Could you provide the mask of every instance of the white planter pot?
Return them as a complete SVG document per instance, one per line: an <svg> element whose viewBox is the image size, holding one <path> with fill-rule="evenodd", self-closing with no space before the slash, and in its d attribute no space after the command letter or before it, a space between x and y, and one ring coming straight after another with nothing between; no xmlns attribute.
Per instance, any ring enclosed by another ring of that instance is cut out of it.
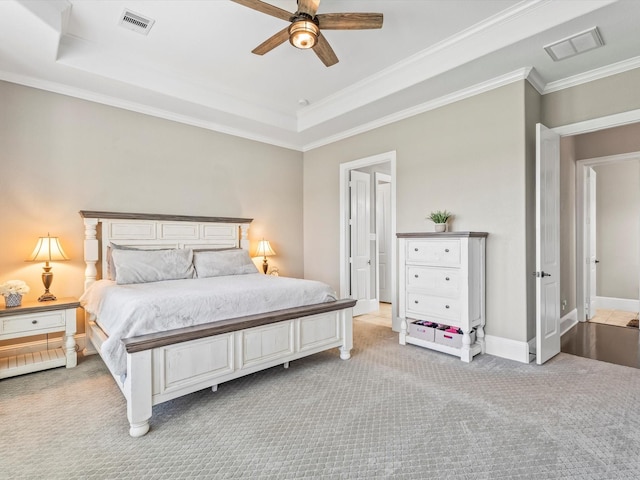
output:
<svg viewBox="0 0 640 480"><path fill-rule="evenodd" d="M445 223L436 223L434 226L435 233L436 232L445 232L447 229L447 224Z"/></svg>

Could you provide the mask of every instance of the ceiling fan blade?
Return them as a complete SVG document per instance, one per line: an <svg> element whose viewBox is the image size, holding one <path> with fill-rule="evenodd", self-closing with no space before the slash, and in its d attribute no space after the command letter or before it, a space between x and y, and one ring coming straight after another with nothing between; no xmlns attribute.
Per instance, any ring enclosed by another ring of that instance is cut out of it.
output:
<svg viewBox="0 0 640 480"><path fill-rule="evenodd" d="M316 15L320 2L320 0L298 0L298 12L306 13L312 17Z"/></svg>
<svg viewBox="0 0 640 480"><path fill-rule="evenodd" d="M278 46L285 42L289 39L289 34L288 30L289 28L288 26L283 29L269 38L261 44L255 48L252 52L257 55L263 55Z"/></svg>
<svg viewBox="0 0 640 480"><path fill-rule="evenodd" d="M318 37L318 40L316 44L313 48L314 51L320 59L325 65L325 66L329 67L339 62L338 58L326 39L321 33Z"/></svg>
<svg viewBox="0 0 640 480"><path fill-rule="evenodd" d="M247 7L255 10L281 19L289 22L293 14L285 10L279 8L267 3L263 2L259 0L231 0L234 2Z"/></svg>
<svg viewBox="0 0 640 480"><path fill-rule="evenodd" d="M382 27L383 21L383 13L329 13L316 15L319 23L319 28L327 30L345 30L368 29L378 29Z"/></svg>

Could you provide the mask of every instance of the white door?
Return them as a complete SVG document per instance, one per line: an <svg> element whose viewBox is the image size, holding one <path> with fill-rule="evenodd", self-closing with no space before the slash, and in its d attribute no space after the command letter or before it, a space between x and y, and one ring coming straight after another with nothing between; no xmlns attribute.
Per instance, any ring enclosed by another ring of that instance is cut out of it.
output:
<svg viewBox="0 0 640 480"><path fill-rule="evenodd" d="M351 297L358 301L353 310L353 316L364 314L374 309L371 305L371 246L370 242L371 224L371 197L370 174L352 170L350 174L350 197L351 201L350 218L350 235Z"/></svg>
<svg viewBox="0 0 640 480"><path fill-rule="evenodd" d="M542 364L560 352L560 284L559 219L560 212L559 205L560 136L541 124L537 124L536 138L537 142L536 157L536 273L536 344L536 363Z"/></svg>
<svg viewBox="0 0 640 480"><path fill-rule="evenodd" d="M380 174L376 174L376 179L381 181L377 183L376 206L376 220L378 281L378 301L390 303L392 302L391 282L390 255L391 247L391 185L389 176Z"/></svg>
<svg viewBox="0 0 640 480"><path fill-rule="evenodd" d="M587 262L587 282L586 315L588 320L592 319L595 315L596 311L596 287L597 273L596 268L597 264L596 253L596 174L594 169L590 167L587 170L587 181L588 185L587 192L587 204L588 244L586 249L588 257L584 260Z"/></svg>

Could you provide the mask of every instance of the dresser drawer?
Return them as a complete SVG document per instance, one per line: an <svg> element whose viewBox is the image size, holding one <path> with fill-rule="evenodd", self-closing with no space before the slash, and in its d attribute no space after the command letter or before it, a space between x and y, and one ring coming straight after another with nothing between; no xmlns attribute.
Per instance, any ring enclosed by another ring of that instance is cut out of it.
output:
<svg viewBox="0 0 640 480"><path fill-rule="evenodd" d="M437 317L444 320L459 322L461 317L460 310L460 301L456 299L450 299L437 297L416 293L407 293L407 314L413 313ZM457 323L455 326L459 326Z"/></svg>
<svg viewBox="0 0 640 480"><path fill-rule="evenodd" d="M11 318L11 317L2 319L2 334L9 334L21 332L27 334L30 332L59 327L62 331L65 326L65 316L64 311L56 311L47 313L33 314L25 314L18 317Z"/></svg>
<svg viewBox="0 0 640 480"><path fill-rule="evenodd" d="M411 240L407 241L407 245L406 256L409 263L415 262L439 266L460 266L461 256L460 241L453 239L451 240L432 240L428 241L420 240Z"/></svg>
<svg viewBox="0 0 640 480"><path fill-rule="evenodd" d="M460 294L460 271L456 269L447 269L418 266L407 266L407 288L414 291L418 289L422 292L435 296L442 296L452 298L458 298Z"/></svg>

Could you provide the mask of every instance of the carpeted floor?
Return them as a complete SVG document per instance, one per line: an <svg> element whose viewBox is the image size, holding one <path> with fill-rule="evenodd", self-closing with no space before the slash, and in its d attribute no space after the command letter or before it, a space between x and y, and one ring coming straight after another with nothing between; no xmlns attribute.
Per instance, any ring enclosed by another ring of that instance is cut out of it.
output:
<svg viewBox="0 0 640 480"><path fill-rule="evenodd" d="M138 439L129 438L124 400L98 356L83 359L75 369L55 369L0 381L0 479L176 479L183 478L320 479L385 479L635 479L640 477L640 415L636 412L640 391L640 370L562 354L542 366L521 364L483 354L467 365L450 356L412 346L401 347L389 329L356 320L353 359L341 362L336 349L291 363L290 369L275 368L221 385L216 393L205 390L155 407L150 434Z"/></svg>

